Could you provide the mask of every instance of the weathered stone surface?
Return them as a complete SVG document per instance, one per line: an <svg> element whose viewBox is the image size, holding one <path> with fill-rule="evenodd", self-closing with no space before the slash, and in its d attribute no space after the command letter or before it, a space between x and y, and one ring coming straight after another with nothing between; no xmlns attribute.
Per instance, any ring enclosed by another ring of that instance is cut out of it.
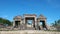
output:
<svg viewBox="0 0 60 34"><path fill-rule="evenodd" d="M23 27L26 31L26 29L29 30L35 30L33 29L37 30L41 30L45 28L47 31L48 29L46 22L46 17L45 17L42 15L41 15L37 18L35 17L38 17L34 14L24 14L24 15L23 19L21 16L18 16L14 17L13 26L14 27L18 27L19 29L19 26L22 31ZM27 21L28 20L32 20L33 21L32 24L33 25L29 25ZM39 23L42 22L42 27L40 27ZM31 27L28 26L33 26ZM22 25L21 26L21 24L22 24ZM23 24L24 24L24 25L23 26ZM28 25L27 26L27 24L28 24Z"/></svg>
<svg viewBox="0 0 60 34"><path fill-rule="evenodd" d="M0 31L0 34L60 34L60 32L56 32L48 31L42 31L36 30L38 31L34 30L22 30L20 31Z"/></svg>

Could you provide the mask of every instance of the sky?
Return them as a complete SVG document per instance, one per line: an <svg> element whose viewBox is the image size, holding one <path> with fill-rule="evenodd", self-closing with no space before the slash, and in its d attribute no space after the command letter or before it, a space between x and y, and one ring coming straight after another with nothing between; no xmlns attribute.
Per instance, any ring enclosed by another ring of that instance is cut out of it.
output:
<svg viewBox="0 0 60 34"><path fill-rule="evenodd" d="M20 15L23 16L23 14L36 14L38 18L40 14L43 14L47 19L47 23L48 25L52 23L56 20L60 19L60 0L0 0L0 17L7 19L10 19L8 20L13 21L14 16Z"/></svg>

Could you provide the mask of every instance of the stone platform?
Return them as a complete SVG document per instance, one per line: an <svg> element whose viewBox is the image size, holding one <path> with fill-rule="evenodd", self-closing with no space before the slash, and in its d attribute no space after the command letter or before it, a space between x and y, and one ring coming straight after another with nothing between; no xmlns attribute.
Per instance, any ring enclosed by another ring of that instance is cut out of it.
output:
<svg viewBox="0 0 60 34"><path fill-rule="evenodd" d="M60 32L57 32L47 31L35 30L22 30L18 31L0 31L0 34L60 34Z"/></svg>

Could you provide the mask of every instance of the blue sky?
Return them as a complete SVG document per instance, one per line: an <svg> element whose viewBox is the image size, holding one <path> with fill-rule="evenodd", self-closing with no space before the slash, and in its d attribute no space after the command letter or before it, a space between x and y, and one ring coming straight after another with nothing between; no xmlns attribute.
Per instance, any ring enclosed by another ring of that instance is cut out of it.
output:
<svg viewBox="0 0 60 34"><path fill-rule="evenodd" d="M8 19L12 21L14 16L19 15L23 16L21 15L26 14L36 14L37 16L37 17L41 14L43 14L46 18L47 16L47 23L49 24L55 21L56 20L60 19L60 0L0 0L0 17L2 17Z"/></svg>

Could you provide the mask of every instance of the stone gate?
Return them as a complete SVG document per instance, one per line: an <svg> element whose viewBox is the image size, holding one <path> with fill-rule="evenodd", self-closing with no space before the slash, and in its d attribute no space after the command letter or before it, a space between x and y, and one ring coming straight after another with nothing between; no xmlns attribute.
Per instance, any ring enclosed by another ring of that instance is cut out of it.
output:
<svg viewBox="0 0 60 34"><path fill-rule="evenodd" d="M37 19L37 16L34 14L25 14L22 16L15 16L13 19L13 27L16 28L20 28L20 30L24 30L22 29L27 30L48 30L47 23L46 25L46 20L47 18L41 14ZM32 20L32 23L28 23L28 20ZM41 23L43 24L40 24Z"/></svg>

